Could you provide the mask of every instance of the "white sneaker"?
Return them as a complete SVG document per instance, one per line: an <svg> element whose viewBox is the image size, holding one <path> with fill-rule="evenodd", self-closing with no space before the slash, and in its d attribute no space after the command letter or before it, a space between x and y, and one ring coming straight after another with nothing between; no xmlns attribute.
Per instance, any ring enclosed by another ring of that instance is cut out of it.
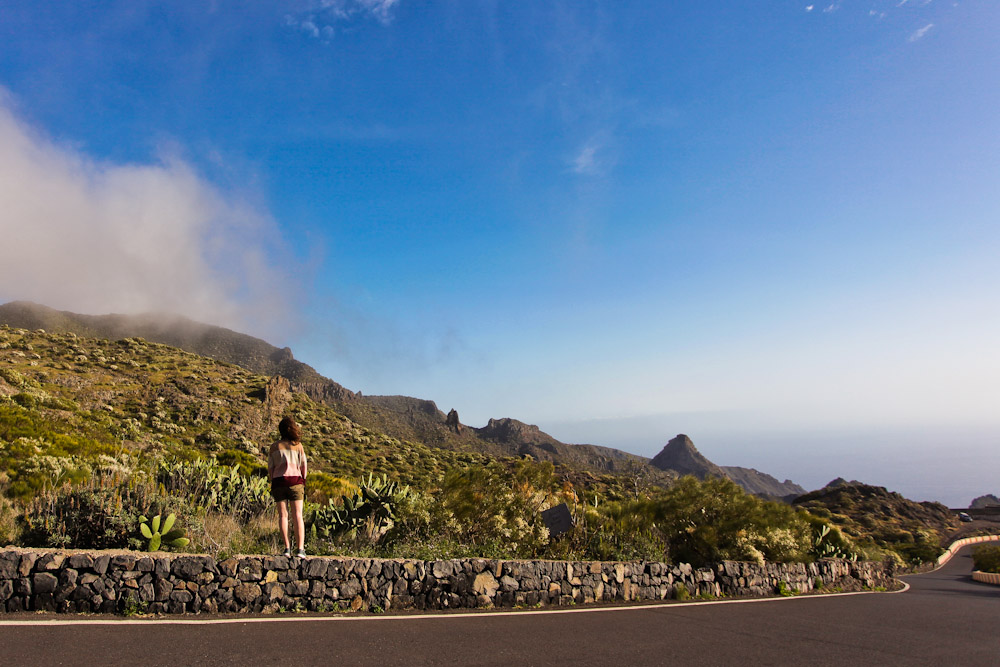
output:
<svg viewBox="0 0 1000 667"><path fill-rule="evenodd" d="M306 557L306 553L304 549L299 549L296 554L297 558L302 558Z"/></svg>

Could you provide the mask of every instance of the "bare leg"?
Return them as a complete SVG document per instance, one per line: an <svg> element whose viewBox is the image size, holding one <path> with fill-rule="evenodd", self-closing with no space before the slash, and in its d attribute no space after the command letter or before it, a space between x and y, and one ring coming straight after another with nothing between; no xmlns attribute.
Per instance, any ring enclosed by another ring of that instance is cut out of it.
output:
<svg viewBox="0 0 1000 667"><path fill-rule="evenodd" d="M304 544L305 534L304 536L303 500L291 500L292 510L292 518L294 522L296 537L299 551L304 548ZM287 544L287 528L286 530L286 546Z"/></svg>
<svg viewBox="0 0 1000 667"><path fill-rule="evenodd" d="M277 501L278 518L279 528L284 544L286 550L290 548L288 525L288 514L287 501Z"/></svg>

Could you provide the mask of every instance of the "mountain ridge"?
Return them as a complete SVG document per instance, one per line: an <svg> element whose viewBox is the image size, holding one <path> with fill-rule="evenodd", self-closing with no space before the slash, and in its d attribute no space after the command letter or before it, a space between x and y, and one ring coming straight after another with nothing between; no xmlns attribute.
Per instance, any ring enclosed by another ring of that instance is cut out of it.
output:
<svg viewBox="0 0 1000 667"><path fill-rule="evenodd" d="M687 437L691 450L680 469L613 448L596 445L562 443L535 426L510 418L492 419L480 428L462 425L455 410L446 416L432 400L401 396L368 396L355 392L326 377L307 364L295 359L291 349L278 347L247 334L169 314L88 315L62 311L26 301L15 301L0 305L0 323L26 329L42 329L110 339L141 338L228 363L261 375L285 377L291 388L329 406L361 426L400 439L456 451L477 452L495 456L526 456L565 464L586 471L643 477L655 484L668 484L680 474L726 476L750 492L775 498L804 493L804 489L787 481L783 484L771 476L752 469L717 466L699 453Z"/></svg>

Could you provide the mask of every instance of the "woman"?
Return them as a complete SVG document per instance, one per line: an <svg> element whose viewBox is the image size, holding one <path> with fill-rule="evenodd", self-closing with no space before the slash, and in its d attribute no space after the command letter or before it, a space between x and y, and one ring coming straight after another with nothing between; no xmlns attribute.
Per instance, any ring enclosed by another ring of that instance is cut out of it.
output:
<svg viewBox="0 0 1000 667"><path fill-rule="evenodd" d="M297 557L305 557L303 507L305 479L307 475L307 464L305 452L300 440L300 429L292 417L286 415L278 425L281 440L270 445L268 461L268 475L271 482L271 493L277 503L279 526L285 548L283 556L291 556L288 527L288 503L291 505L297 543Z"/></svg>

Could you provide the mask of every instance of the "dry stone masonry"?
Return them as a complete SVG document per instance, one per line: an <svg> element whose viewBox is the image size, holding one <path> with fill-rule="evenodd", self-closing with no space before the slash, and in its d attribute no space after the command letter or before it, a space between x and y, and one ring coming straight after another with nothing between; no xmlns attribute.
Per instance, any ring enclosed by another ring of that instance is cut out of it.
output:
<svg viewBox="0 0 1000 667"><path fill-rule="evenodd" d="M128 610L173 614L192 613L364 610L478 608L659 600L677 597L682 586L690 596L767 596L782 590L809 593L817 584L849 590L892 586L892 569L881 563L825 560L810 564L758 564L726 561L710 569L653 562L506 561L473 559L427 561L320 557L238 556L219 561L204 555L126 552L58 552L7 547L0 555L0 612L36 611L118 613Z"/></svg>

